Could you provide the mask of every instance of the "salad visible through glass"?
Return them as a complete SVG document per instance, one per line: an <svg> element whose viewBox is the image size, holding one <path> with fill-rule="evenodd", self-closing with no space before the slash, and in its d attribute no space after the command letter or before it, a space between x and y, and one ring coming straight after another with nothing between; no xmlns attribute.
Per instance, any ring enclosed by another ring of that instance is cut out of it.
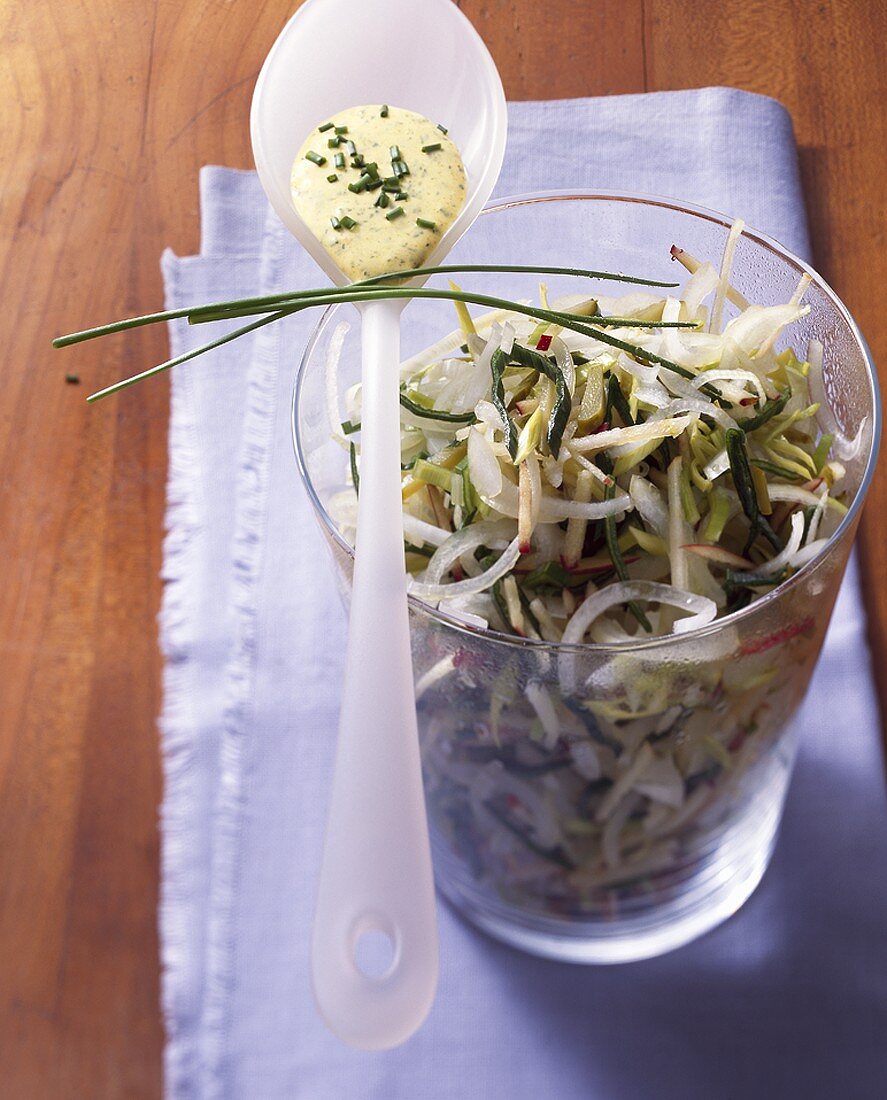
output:
<svg viewBox="0 0 887 1100"><path fill-rule="evenodd" d="M401 366L401 422L405 558L410 593L468 626L461 648L431 638L417 661L426 781L433 825L464 871L508 902L563 916L601 914L648 891L652 875L697 865L726 827L754 812L755 794L787 780L792 750L783 728L802 695L822 636L812 619L791 620L767 637L744 641L728 623L693 646L690 633L761 598L818 555L846 512L843 465L859 442L842 437L824 397L821 345L791 346L792 325L805 315L806 275L785 305L761 306L746 301L729 281L740 224L731 231L720 268L672 248L688 277L677 293L636 290L618 296L574 296L550 304L542 284L540 304L574 319L622 318L622 327L608 327L633 350L503 308L474 317L457 301L458 327ZM351 387L339 409L337 365L347 325L333 331L327 358L327 404L333 437L349 453L350 483L327 508L346 539L354 539L360 463L361 387ZM489 632L524 639L506 660L487 661L483 644ZM678 654L636 643L671 635Z"/></svg>
<svg viewBox="0 0 887 1100"><path fill-rule="evenodd" d="M768 307L747 303L729 283L729 273L672 249L691 273L678 297L638 291L617 297L576 296L549 304L545 286L540 286L541 306L579 318L625 319L618 336L635 350L626 352L586 335L501 309L472 319L464 303L455 303L460 327L402 365L401 441L406 562L412 594L476 626L552 643L620 643L695 629L768 593L819 552L847 509L841 495L844 472L833 433L822 430L818 414L828 415L822 376L822 345L775 351L779 336L805 315L806 274L789 303ZM338 413L335 383L338 353L347 325L334 334L328 366L333 436L351 453L352 487L336 498L331 509L344 534L353 536L359 483L360 385L349 390L344 418ZM631 329L631 321L693 324L693 328ZM735 317L721 326L727 301L739 308Z"/></svg>

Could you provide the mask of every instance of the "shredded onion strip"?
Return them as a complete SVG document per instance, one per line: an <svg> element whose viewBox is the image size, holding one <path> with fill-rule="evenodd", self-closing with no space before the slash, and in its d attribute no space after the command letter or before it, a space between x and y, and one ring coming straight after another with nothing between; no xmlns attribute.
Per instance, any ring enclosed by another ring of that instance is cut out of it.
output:
<svg viewBox="0 0 887 1100"><path fill-rule="evenodd" d="M504 545L514 536L514 525L508 521L482 521L449 535L432 556L428 564L423 581L426 585L439 585L445 575L462 556L484 545L488 546L492 549L497 548L500 543Z"/></svg>
<svg viewBox="0 0 887 1100"><path fill-rule="evenodd" d="M731 226L725 245L718 284L710 320L709 331L716 334L721 331L725 297L729 288L736 248L739 239L745 227L744 222L738 218Z"/></svg>
<svg viewBox="0 0 887 1100"><path fill-rule="evenodd" d="M338 369L344 340L350 330L350 325L345 321L337 324L330 338L325 360L325 397L331 437L348 451L348 443L342 432L343 419L340 411L338 397Z"/></svg>
<svg viewBox="0 0 887 1100"><path fill-rule="evenodd" d="M501 556L489 569L477 576L448 584L430 584L414 581L410 585L408 591L410 595L427 602L435 602L440 600L482 592L490 588L501 578L508 574L514 567L520 557L519 540L515 537Z"/></svg>
<svg viewBox="0 0 887 1100"><path fill-rule="evenodd" d="M651 441L680 435L690 423L690 416L671 416L656 420L651 419L641 424L598 432L591 435L572 439L571 449L581 453L588 453L605 450L619 446L632 446Z"/></svg>
<svg viewBox="0 0 887 1100"><path fill-rule="evenodd" d="M581 643L589 627L610 608L633 601L656 602L689 612L689 616L675 621L672 633L683 634L709 624L717 615L717 607L713 600L683 591L672 586L650 581L638 580L611 584L591 594L576 609L563 632L562 645L577 645ZM575 654L564 652L559 656L559 671L564 690L571 694L576 688Z"/></svg>

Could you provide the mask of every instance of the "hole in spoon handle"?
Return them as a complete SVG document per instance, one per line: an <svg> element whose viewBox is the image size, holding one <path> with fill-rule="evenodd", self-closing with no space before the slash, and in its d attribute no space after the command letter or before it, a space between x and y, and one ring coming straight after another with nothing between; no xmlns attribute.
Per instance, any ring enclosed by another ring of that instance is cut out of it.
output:
<svg viewBox="0 0 887 1100"><path fill-rule="evenodd" d="M424 913L411 902L412 914L408 914L402 926L369 910L355 919L335 921L332 925L315 924L312 956L314 997L319 1011L330 1029L343 1041L356 1048L367 1050L389 1049L402 1043L420 1027L429 1012L436 991L438 964L435 918L432 897L430 909ZM427 934L430 920L432 935Z"/></svg>
<svg viewBox="0 0 887 1100"><path fill-rule="evenodd" d="M363 926L356 931L352 948L354 964L359 972L369 981L382 983L395 973L400 957L400 942L396 932L384 927L385 922L368 915Z"/></svg>

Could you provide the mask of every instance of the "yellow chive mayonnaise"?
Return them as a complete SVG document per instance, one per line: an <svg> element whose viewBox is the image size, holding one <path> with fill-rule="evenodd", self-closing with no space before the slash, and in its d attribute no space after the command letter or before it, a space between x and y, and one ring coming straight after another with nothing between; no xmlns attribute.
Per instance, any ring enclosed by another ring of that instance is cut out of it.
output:
<svg viewBox="0 0 887 1100"><path fill-rule="evenodd" d="M319 124L304 142L292 166L291 185L294 208L348 279L357 281L396 270L420 267L428 259L464 204L466 191L465 170L456 145L440 127L414 112L391 106L373 105L350 108Z"/></svg>

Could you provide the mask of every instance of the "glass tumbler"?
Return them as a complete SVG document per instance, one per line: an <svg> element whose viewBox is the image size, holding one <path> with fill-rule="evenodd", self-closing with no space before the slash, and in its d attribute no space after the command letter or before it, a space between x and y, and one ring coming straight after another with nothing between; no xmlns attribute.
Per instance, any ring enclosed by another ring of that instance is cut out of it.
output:
<svg viewBox="0 0 887 1100"><path fill-rule="evenodd" d="M470 626L411 597L410 608L416 699L436 879L440 892L467 918L501 940L543 956L585 963L621 962L657 955L692 940L733 914L757 887L773 850L799 736L793 717L806 691L827 627L874 464L880 427L877 385L865 343L844 306L816 273L765 235L747 229L738 242L731 282L747 300L764 305L787 302L805 271L813 278L804 298L811 311L781 340L802 354L811 338L823 343L825 401L817 414L846 470L849 510L819 555L762 599L695 632L614 645L561 645L524 639ZM686 273L669 259L672 243L718 266L731 219L701 208L630 194L557 192L506 199L487 209L447 262L577 266L673 281ZM294 391L293 424L298 466L329 548L346 603L354 553L329 514L330 500L347 485L349 457L331 438L329 386L341 393L359 380L359 324L345 336L334 382L327 377L327 351L333 332L354 307L341 305L325 312L303 356ZM403 313L404 353L409 356L454 327L451 303L416 300ZM464 277L463 287L515 300L535 298L533 277L491 272ZM576 280L547 278L549 296L577 290ZM633 288L599 283L591 293L622 294Z"/></svg>

